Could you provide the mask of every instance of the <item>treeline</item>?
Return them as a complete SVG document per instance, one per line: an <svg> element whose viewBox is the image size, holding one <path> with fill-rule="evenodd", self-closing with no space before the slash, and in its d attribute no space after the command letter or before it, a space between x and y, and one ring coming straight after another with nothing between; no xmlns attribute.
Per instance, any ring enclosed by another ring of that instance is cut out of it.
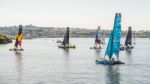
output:
<svg viewBox="0 0 150 84"><path fill-rule="evenodd" d="M63 37L65 33L66 29L67 28L63 28L47 27L40 27L29 25L27 25L23 27L23 32L25 37L29 36L28 35L32 36L32 38L48 38L59 37ZM95 37L95 35L96 29L92 29L76 28L70 28L70 36L73 37L91 37L89 38ZM15 36L16 35L18 31L18 27L16 26L13 26L9 27L0 27L0 33L6 34L11 36ZM140 38L150 38L150 31L147 31L141 30L139 31L133 31L133 36L137 38L137 37ZM108 37L110 33L110 30L105 30L101 29L101 33L103 33L103 31L105 32L105 36ZM122 37L125 37L127 33L127 31L122 31Z"/></svg>

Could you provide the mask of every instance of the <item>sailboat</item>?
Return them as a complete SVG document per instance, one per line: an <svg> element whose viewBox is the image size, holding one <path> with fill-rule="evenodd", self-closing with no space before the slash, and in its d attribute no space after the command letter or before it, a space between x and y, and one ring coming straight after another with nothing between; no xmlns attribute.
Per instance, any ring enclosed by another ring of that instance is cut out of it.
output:
<svg viewBox="0 0 150 84"><path fill-rule="evenodd" d="M100 27L99 25L96 33L95 42L95 43L93 47L90 47L90 49L101 49L100 43L101 45L101 38Z"/></svg>
<svg viewBox="0 0 150 84"><path fill-rule="evenodd" d="M128 29L128 32L125 43L125 48L128 49L133 49L132 42L132 28L130 26Z"/></svg>
<svg viewBox="0 0 150 84"><path fill-rule="evenodd" d="M130 27L129 26L128 31L125 42L125 46L121 46L120 49L120 50L129 49L133 49L132 42L132 28Z"/></svg>
<svg viewBox="0 0 150 84"><path fill-rule="evenodd" d="M115 17L113 30L111 32L108 43L107 48L105 52L104 58L103 59L101 58L97 59L96 62L98 64L110 65L119 64L125 64L123 62L119 61L119 56L120 46L121 32L121 13L116 13ZM115 60L115 56L117 59L118 60ZM107 56L108 59L106 59Z"/></svg>
<svg viewBox="0 0 150 84"><path fill-rule="evenodd" d="M25 50L22 48L22 38L23 38L22 28L24 27L22 25L19 25L18 33L16 37L15 46L14 48L9 49L10 51L22 51ZM18 47L18 46L20 46ZM19 48L20 47L20 48Z"/></svg>
<svg viewBox="0 0 150 84"><path fill-rule="evenodd" d="M76 48L76 46L74 45L70 45L69 42L69 30L70 32L69 27L67 27L66 33L64 37L63 41L60 46L59 44L58 47L59 48Z"/></svg>

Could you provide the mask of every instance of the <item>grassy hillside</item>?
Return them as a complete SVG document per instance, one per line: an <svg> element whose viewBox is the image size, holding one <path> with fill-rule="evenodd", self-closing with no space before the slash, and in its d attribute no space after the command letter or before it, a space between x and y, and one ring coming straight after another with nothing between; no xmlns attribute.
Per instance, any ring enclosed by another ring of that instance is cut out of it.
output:
<svg viewBox="0 0 150 84"><path fill-rule="evenodd" d="M2 44L11 43L12 41L13 40L9 37L5 35L1 34L0 35L0 44Z"/></svg>

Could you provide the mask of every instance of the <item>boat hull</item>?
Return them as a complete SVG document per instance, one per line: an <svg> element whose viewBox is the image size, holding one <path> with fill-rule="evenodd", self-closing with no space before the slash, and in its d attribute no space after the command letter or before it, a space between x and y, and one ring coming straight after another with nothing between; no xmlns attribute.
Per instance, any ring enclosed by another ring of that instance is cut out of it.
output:
<svg viewBox="0 0 150 84"><path fill-rule="evenodd" d="M103 48L99 47L93 46L95 47L90 47L90 49L101 49Z"/></svg>
<svg viewBox="0 0 150 84"><path fill-rule="evenodd" d="M109 65L115 65L124 64L124 62L118 61L109 61L101 59L97 59L99 60L96 60L96 64Z"/></svg>
<svg viewBox="0 0 150 84"><path fill-rule="evenodd" d="M131 46L130 47L126 47L126 49L133 49L135 47Z"/></svg>
<svg viewBox="0 0 150 84"><path fill-rule="evenodd" d="M73 48L73 49L77 47L74 45L65 46L63 45L58 45L58 48Z"/></svg>
<svg viewBox="0 0 150 84"><path fill-rule="evenodd" d="M128 47L120 46L120 50L122 51L126 49L133 49L135 47L132 46Z"/></svg>
<svg viewBox="0 0 150 84"><path fill-rule="evenodd" d="M12 48L8 50L11 51L24 51L24 49L20 48L22 49Z"/></svg>

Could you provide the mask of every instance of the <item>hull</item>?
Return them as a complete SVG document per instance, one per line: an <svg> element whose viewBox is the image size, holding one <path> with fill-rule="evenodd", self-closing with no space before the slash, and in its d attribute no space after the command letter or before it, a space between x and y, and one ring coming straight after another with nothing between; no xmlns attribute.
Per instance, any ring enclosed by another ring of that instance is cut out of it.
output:
<svg viewBox="0 0 150 84"><path fill-rule="evenodd" d="M58 45L58 48L76 48L76 46L74 45L65 46L63 45Z"/></svg>
<svg viewBox="0 0 150 84"><path fill-rule="evenodd" d="M135 47L132 46L128 47L120 46L120 50L122 51L126 49L133 49Z"/></svg>
<svg viewBox="0 0 150 84"><path fill-rule="evenodd" d="M118 61L109 61L101 59L97 59L99 60L96 60L96 64L109 65L115 65L124 64L124 62Z"/></svg>
<svg viewBox="0 0 150 84"><path fill-rule="evenodd" d="M90 49L101 49L103 48L99 47L93 46L95 47L90 47Z"/></svg>
<svg viewBox="0 0 150 84"><path fill-rule="evenodd" d="M126 47L126 49L133 49L135 47L131 46L130 47Z"/></svg>
<svg viewBox="0 0 150 84"><path fill-rule="evenodd" d="M22 49L11 48L13 49L9 49L9 51L24 51L24 49L20 48Z"/></svg>

